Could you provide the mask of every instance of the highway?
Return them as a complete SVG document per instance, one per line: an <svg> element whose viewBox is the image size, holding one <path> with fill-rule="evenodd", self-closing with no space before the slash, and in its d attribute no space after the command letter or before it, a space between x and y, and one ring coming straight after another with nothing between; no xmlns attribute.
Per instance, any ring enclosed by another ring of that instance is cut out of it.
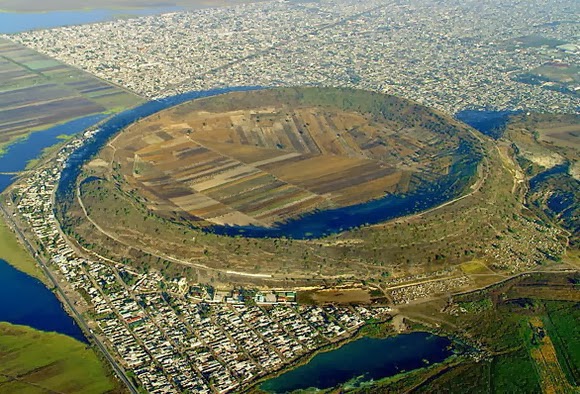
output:
<svg viewBox="0 0 580 394"><path fill-rule="evenodd" d="M131 380L126 375L124 370L117 362L104 345L88 326L82 315L76 310L57 280L50 270L37 254L8 212L2 204L0 204L0 210L6 219L6 223L14 230L28 251L35 259L47 277L52 283L60 299L67 306L73 317L89 341L96 345L101 352L110 364L118 377L126 386L132 394L138 394L139 392Z"/></svg>

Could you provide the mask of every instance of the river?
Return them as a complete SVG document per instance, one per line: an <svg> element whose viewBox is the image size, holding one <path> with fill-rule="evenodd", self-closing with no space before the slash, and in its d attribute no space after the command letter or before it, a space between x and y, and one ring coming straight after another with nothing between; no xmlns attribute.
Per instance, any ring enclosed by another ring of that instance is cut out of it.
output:
<svg viewBox="0 0 580 394"><path fill-rule="evenodd" d="M420 368L433 363L441 362L453 354L451 343L449 339L422 332L415 332L382 339L364 337L349 343L335 350L318 354L306 364L267 381L258 388L269 393L290 393L294 391L310 389L314 391L332 388L346 383L359 384L392 376L402 372Z"/></svg>

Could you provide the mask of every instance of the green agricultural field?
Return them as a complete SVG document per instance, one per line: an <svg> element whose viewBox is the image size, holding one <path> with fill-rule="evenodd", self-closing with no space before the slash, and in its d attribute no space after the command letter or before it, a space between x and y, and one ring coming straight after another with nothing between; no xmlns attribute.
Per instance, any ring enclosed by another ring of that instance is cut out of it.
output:
<svg viewBox="0 0 580 394"><path fill-rule="evenodd" d="M47 280L43 273L36 264L33 258L19 242L16 236L4 222L4 218L0 215L0 258L6 261L18 269L28 274L41 280L41 281L46 282Z"/></svg>
<svg viewBox="0 0 580 394"><path fill-rule="evenodd" d="M450 332L475 344L483 356L476 362L469 357L434 376L423 371L400 380L397 384L408 392L485 393L505 393L574 392L578 391L577 377L580 358L580 334L577 322L580 318L580 303L567 301L569 297L566 292L577 292L578 274L559 274L555 273L520 277L482 291L458 296L455 301L460 306L486 305L484 309L470 310L455 315L443 312L433 314L440 321L447 321ZM420 319L425 310L441 309L438 305L426 303L420 307L412 305L402 311L413 318ZM544 299L549 293L554 293L551 300ZM561 295L565 300L556 300Z"/></svg>
<svg viewBox="0 0 580 394"><path fill-rule="evenodd" d="M559 362L569 381L579 386L580 384L580 326L577 324L580 320L580 303L576 302L567 302L547 301L544 303L546 310L544 321L557 353ZM575 290L580 292L580 289Z"/></svg>
<svg viewBox="0 0 580 394"><path fill-rule="evenodd" d="M114 392L122 392L94 352L84 344L62 334L40 332L24 326L17 326L6 323L0 323L0 392L7 393L44 393L49 392L95 394Z"/></svg>
<svg viewBox="0 0 580 394"><path fill-rule="evenodd" d="M493 393L532 393L541 391L538 381L538 377L533 362L525 348L511 353L498 356L493 359L489 373L491 376L491 388ZM518 379L514 379L517 375Z"/></svg>
<svg viewBox="0 0 580 394"><path fill-rule="evenodd" d="M42 130L78 118L101 113L113 113L134 105L142 101L137 95L110 84L78 69L68 66L41 54L5 39L0 39L0 78L2 82L0 89L0 156L7 146L33 132Z"/></svg>

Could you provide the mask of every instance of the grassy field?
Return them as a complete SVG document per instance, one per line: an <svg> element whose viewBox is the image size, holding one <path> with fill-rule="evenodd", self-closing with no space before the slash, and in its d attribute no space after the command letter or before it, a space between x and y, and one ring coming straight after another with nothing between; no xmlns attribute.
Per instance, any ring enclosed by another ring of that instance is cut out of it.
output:
<svg viewBox="0 0 580 394"><path fill-rule="evenodd" d="M6 261L13 266L22 271L47 283L47 279L36 263L34 259L20 243L17 237L5 223L3 217L0 215L0 258Z"/></svg>
<svg viewBox="0 0 580 394"><path fill-rule="evenodd" d="M17 326L6 323L0 323L0 392L7 393L44 393L48 392L71 393L103 393L122 392L110 376L93 351L85 345L69 337L54 333L44 333L22 326Z"/></svg>
<svg viewBox="0 0 580 394"><path fill-rule="evenodd" d="M420 321L427 310L440 309L431 316L445 323L445 332L454 333L461 338L465 338L485 353L477 363L469 357L435 376L422 373L399 382L411 392L488 393L572 393L578 391L577 377L580 364L579 354L580 338L577 321L580 316L580 303L569 301L570 296L564 296L562 300L556 300L558 294L577 293L578 273L560 274L555 273L516 278L499 285L491 286L488 290L466 294L454 298L452 303L443 308L438 304L426 304L404 308L404 313ZM463 308L461 313L454 313L451 304ZM548 295L556 289L556 295Z"/></svg>
<svg viewBox="0 0 580 394"><path fill-rule="evenodd" d="M554 301L547 301L544 303L546 310L546 314L544 318L545 325L557 354L559 363L566 374L569 381L580 387L580 329L578 322L580 319L580 302L571 302L565 303Z"/></svg>

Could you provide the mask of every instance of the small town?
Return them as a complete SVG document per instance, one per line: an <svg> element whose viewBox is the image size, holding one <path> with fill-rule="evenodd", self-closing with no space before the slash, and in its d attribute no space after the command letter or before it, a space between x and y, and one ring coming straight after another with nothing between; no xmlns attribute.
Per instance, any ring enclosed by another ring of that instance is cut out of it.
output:
<svg viewBox="0 0 580 394"><path fill-rule="evenodd" d="M62 171L72 153L100 130L93 129L72 140L59 151L51 164L23 179L11 193L18 212L30 225L39 246L37 256L43 254L49 270L53 273L67 294L73 294L77 319L85 320L93 339L105 345L107 352L127 376L136 379L139 386L152 393L185 392L208 393L226 393L250 386L257 380L294 363L302 357L328 345L349 339L370 319L377 321L388 319L390 308L385 306L357 306L339 307L331 305L317 306L296 304L296 291L286 289L248 292L237 289L217 290L201 284L189 284L185 278L169 280L156 271L141 274L124 265L107 259L89 258L82 255L63 235L53 209L54 194Z"/></svg>
<svg viewBox="0 0 580 394"><path fill-rule="evenodd" d="M578 93L580 86L573 75L580 51L577 41L577 23L571 21L575 12L573 1L563 1L554 10L544 3L513 0L507 7L475 1L418 2L368 1L324 1L313 2L268 1L222 8L202 9L100 23L26 32L5 37L148 98L158 98L186 92L236 86L289 86L308 85L350 87L398 95L453 114L467 109L519 110L546 112L576 112L580 103ZM567 87L562 90L557 83L540 78L541 83L524 83L529 72L549 64L561 73Z"/></svg>

